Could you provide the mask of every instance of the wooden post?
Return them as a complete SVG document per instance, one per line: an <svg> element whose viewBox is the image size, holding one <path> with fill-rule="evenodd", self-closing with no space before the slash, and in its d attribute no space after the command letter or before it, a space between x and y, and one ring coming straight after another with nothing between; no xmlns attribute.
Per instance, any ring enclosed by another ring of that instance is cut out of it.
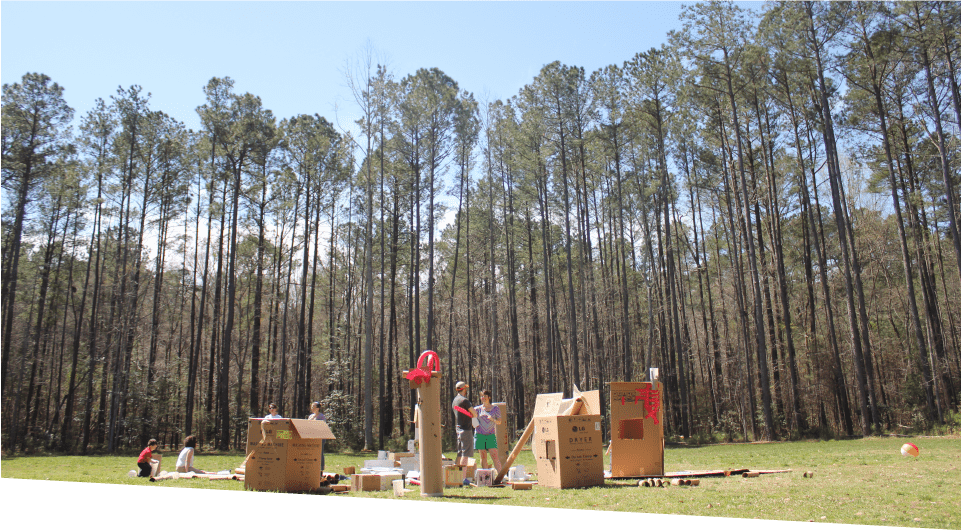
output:
<svg viewBox="0 0 961 530"><path fill-rule="evenodd" d="M515 445L514 448L508 457L503 463L503 467L499 470L497 475L493 482L495 484L500 483L508 471L510 467L519 455L527 441L533 433L534 425L533 417Z"/></svg>
<svg viewBox="0 0 961 530"><path fill-rule="evenodd" d="M420 404L420 422L418 436L420 459L421 496L442 496L445 483L443 474L442 457L441 429L440 394L440 372L434 371L431 375L430 381L418 387L418 400Z"/></svg>
<svg viewBox="0 0 961 530"><path fill-rule="evenodd" d="M433 351L427 350L421 354L415 369L402 373L410 382L411 388L416 388L418 397L416 421L418 443L419 447L421 492L421 496L442 496L445 484L442 460L441 425L440 385L441 377L439 356Z"/></svg>

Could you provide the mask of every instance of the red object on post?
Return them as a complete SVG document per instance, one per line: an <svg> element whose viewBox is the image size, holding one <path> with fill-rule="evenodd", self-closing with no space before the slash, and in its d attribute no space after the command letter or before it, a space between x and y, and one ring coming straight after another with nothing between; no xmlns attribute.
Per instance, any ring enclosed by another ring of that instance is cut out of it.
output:
<svg viewBox="0 0 961 530"><path fill-rule="evenodd" d="M440 371L440 365L439 356L433 350L426 350L419 357L416 367L407 373L406 378L411 381L416 385L422 384L428 382L431 376L431 371ZM423 367L425 359L427 362L426 371Z"/></svg>

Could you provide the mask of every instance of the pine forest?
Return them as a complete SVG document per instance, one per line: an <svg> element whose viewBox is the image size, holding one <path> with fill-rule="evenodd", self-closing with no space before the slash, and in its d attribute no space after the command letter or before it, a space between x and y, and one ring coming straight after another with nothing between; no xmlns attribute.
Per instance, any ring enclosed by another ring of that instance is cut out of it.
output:
<svg viewBox="0 0 961 530"><path fill-rule="evenodd" d="M151 106L149 87L120 87L77 117L56 80L37 72L2 87L2 441L4 452L110 453L142 448L149 437L174 446L190 433L212 450L244 450L248 417L262 417L272 401L286 417L307 417L311 401L320 401L342 449L389 449L413 437L413 394L402 376L426 349L440 354L443 400L451 399L458 379L508 404L511 433L525 428L539 393L599 389L603 398L611 381L646 381L651 367L660 370L668 439L701 442L863 436L957 424L961 415L961 185L960 2L767 2L756 12L726 1L687 5L665 44L593 71L553 61L508 99L484 101L436 67L396 73L367 55L355 57L342 75L361 117L347 129L318 114L278 118L256 94L236 92L231 77L213 77L197 91L199 131ZM453 444L453 412L444 433Z"/></svg>

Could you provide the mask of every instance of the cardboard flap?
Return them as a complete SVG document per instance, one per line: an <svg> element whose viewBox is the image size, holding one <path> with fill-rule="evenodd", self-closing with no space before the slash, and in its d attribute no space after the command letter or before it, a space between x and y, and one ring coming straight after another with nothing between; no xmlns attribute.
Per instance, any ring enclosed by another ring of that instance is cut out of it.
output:
<svg viewBox="0 0 961 530"><path fill-rule="evenodd" d="M336 439L326 422L322 420L291 419L290 422L292 427L302 439Z"/></svg>
<svg viewBox="0 0 961 530"><path fill-rule="evenodd" d="M563 399L563 393L537 394L533 416L537 417L542 416L591 415L602 414L600 406L600 394L599 390L580 392L575 385L573 392L573 397L569 399Z"/></svg>
<svg viewBox="0 0 961 530"><path fill-rule="evenodd" d="M602 414L600 406L600 392L597 390L582 392L577 391L575 386L575 398L580 398L585 406L582 406L576 414L581 415L597 415Z"/></svg>
<svg viewBox="0 0 961 530"><path fill-rule="evenodd" d="M579 398L571 398L563 400L559 403L558 409L556 413L559 416L564 416L577 415L580 411L582 407L582 400Z"/></svg>
<svg viewBox="0 0 961 530"><path fill-rule="evenodd" d="M558 411L560 404L563 400L563 393L553 393L551 394L538 394L536 397L535 407L533 416L554 416L558 415Z"/></svg>

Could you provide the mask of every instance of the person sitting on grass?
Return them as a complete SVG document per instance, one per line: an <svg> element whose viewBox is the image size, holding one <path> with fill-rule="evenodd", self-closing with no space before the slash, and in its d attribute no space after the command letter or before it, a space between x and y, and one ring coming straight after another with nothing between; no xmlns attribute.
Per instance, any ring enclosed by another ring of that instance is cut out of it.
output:
<svg viewBox="0 0 961 530"><path fill-rule="evenodd" d="M138 477L147 477L152 479L159 472L161 463L162 455L158 450L159 444L155 439L150 439L147 446L140 454L137 461L137 464L140 470Z"/></svg>
<svg viewBox="0 0 961 530"><path fill-rule="evenodd" d="M205 471L193 467L193 462L197 440L195 436L191 435L185 438L184 443L184 447L179 454L176 465L176 471L180 473L186 473L190 472L200 474L205 474Z"/></svg>

